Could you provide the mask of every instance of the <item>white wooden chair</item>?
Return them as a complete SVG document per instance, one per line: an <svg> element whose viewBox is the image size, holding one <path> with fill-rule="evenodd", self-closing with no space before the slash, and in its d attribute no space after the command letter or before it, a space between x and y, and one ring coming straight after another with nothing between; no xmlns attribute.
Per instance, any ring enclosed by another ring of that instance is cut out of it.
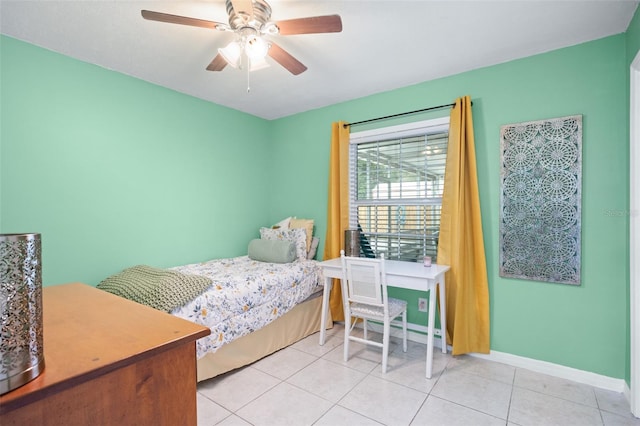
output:
<svg viewBox="0 0 640 426"><path fill-rule="evenodd" d="M379 259L352 257L345 256L341 250L342 272L343 279L341 283L345 321L344 352L344 362L348 361L349 353L349 341L355 341L375 346L382 348L382 373L386 373L387 365L391 324L395 318L402 316L403 350L407 351L407 301L389 298L387 294L385 263L384 255ZM367 339L367 320L380 321L383 325L383 343ZM358 318L363 319L364 338L351 335Z"/></svg>

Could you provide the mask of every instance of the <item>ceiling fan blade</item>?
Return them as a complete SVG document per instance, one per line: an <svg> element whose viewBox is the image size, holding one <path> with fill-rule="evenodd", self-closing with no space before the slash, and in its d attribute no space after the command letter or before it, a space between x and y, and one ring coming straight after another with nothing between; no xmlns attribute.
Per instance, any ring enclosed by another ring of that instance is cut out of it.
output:
<svg viewBox="0 0 640 426"><path fill-rule="evenodd" d="M210 71L222 71L225 67L227 64L226 60L223 58L221 54L218 54L211 62L207 67L206 69Z"/></svg>
<svg viewBox="0 0 640 426"><path fill-rule="evenodd" d="M293 19L274 22L279 29L279 35L313 34L311 33L323 33L342 32L342 23L340 15L328 15L326 16L321 16Z"/></svg>
<svg viewBox="0 0 640 426"><path fill-rule="evenodd" d="M217 29L220 26L224 26L224 24L218 22L199 19L157 12L146 10L142 10L141 13L143 18L149 20L177 24L213 29Z"/></svg>
<svg viewBox="0 0 640 426"><path fill-rule="evenodd" d="M238 14L242 13L248 16L248 20L252 20L254 12L253 5L253 0L231 0L235 13Z"/></svg>
<svg viewBox="0 0 640 426"><path fill-rule="evenodd" d="M294 75L297 75L307 70L307 67L275 43L271 42L270 47L268 51L268 55Z"/></svg>

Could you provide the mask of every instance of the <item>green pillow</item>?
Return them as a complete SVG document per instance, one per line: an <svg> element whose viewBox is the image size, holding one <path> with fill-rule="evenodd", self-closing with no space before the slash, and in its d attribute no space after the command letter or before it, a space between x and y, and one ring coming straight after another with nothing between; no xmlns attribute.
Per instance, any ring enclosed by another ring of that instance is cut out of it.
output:
<svg viewBox="0 0 640 426"><path fill-rule="evenodd" d="M254 239L249 243L248 250L248 256L253 260L274 263L291 263L296 257L296 248L294 243L290 241L276 240Z"/></svg>

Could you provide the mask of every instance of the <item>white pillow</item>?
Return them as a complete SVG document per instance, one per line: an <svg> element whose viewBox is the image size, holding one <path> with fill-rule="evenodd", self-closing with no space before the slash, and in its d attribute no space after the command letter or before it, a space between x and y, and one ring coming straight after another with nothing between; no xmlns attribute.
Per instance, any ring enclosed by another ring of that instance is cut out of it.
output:
<svg viewBox="0 0 640 426"><path fill-rule="evenodd" d="M307 255L307 259L310 260L314 259L316 255L317 248L319 244L319 238L317 237L313 237L311 247Z"/></svg>
<svg viewBox="0 0 640 426"><path fill-rule="evenodd" d="M291 216L280 221L271 227L274 229L289 229L290 227L290 222L292 218Z"/></svg>
<svg viewBox="0 0 640 426"><path fill-rule="evenodd" d="M288 229L272 229L262 227L264 228L260 228L260 233L261 239L270 240L290 241L294 243L296 248L296 255L299 260L304 260L307 258L306 241L307 236L306 234L306 230L302 228Z"/></svg>

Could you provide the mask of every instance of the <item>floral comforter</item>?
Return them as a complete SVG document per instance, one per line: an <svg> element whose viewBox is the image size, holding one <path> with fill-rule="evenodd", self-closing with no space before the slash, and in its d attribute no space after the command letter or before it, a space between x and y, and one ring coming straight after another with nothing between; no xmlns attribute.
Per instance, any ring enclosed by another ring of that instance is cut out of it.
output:
<svg viewBox="0 0 640 426"><path fill-rule="evenodd" d="M214 352L223 345L263 327L290 310L309 296L323 288L322 273L318 261L306 260L283 264L267 263L252 260L247 256L233 258L212 260L207 262L176 267L171 269L187 274L203 275L212 279L213 283L206 291L184 306L174 309L171 314L211 328L211 335L197 340L196 345L198 359L207 353Z"/></svg>

